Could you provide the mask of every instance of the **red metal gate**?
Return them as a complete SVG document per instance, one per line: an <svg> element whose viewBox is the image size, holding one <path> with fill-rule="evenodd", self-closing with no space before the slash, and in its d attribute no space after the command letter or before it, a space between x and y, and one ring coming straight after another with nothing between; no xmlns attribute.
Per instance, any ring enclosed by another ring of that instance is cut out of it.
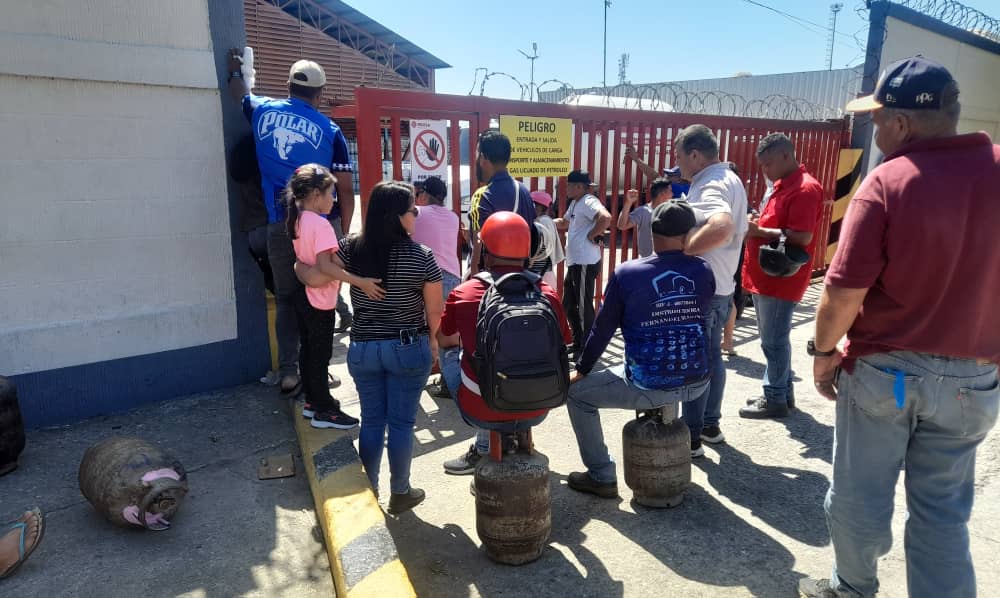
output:
<svg viewBox="0 0 1000 598"><path fill-rule="evenodd" d="M757 206L767 186L754 158L759 140L771 132L785 132L795 144L800 161L823 184L826 204L817 247L826 247L840 149L847 130L845 121L787 121L601 108L492 99L480 96L457 96L419 92L357 88L354 105L337 107L334 119L355 119L358 138L358 161L363 215L367 209L367 192L383 178L382 161L391 161L390 179L404 180L403 155L404 120L413 119L446 120L449 124L449 139L452 207L461 215L463 162L468 165L469 191L478 188L475 170L476 142L479 132L497 124L500 114L573 119L573 168L588 168L612 217L606 273L612 271L618 262L637 256L632 231L618 231L616 224L625 191L632 187L645 194L651 181L630 162L622 161L626 144L633 144L641 158L659 172L671 162L674 140L681 128L699 122L714 130L720 142L720 158L736 164L744 181L751 205ZM562 215L566 207L566 178L542 177L522 179L533 190L542 189L554 195ZM468 127L467 156L459 156L460 129ZM813 270L824 269L824 252L815 252ZM604 271L598 277L595 301L600 302L603 286ZM561 288L563 273L561 264L558 274Z"/></svg>

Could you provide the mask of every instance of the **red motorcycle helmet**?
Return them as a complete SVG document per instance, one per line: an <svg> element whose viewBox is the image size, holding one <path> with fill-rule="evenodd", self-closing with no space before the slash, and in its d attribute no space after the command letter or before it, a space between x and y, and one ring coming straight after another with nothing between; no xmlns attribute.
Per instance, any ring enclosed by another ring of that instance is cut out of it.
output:
<svg viewBox="0 0 1000 598"><path fill-rule="evenodd" d="M479 234L481 240L486 250L493 256L506 259L526 259L530 256L531 240L531 232L527 223L522 216L514 212L508 211L500 211L489 216L484 223Z"/></svg>

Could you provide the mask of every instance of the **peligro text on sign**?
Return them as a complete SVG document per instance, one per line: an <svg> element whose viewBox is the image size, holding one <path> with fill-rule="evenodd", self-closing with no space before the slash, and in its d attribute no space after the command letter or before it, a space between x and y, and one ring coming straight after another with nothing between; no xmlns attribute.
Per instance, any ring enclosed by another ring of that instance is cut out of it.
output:
<svg viewBox="0 0 1000 598"><path fill-rule="evenodd" d="M572 152L572 119L534 117L526 116L500 115L500 129L511 140L512 146L511 159L508 164L508 169L512 175L524 177L563 176L570 171Z"/></svg>

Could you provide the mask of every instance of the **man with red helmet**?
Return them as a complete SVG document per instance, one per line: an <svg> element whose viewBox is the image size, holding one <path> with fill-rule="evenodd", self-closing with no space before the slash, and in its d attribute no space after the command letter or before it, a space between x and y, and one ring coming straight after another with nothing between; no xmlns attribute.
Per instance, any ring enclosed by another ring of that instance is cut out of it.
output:
<svg viewBox="0 0 1000 598"><path fill-rule="evenodd" d="M488 407L479 393L478 375L471 359L476 349L477 335L477 317L481 300L489 288L489 284L478 278L472 278L454 289L447 298L438 335L442 374L466 420L479 427L475 442L463 456L446 462L444 471L456 475L472 474L482 455L488 454L489 434L485 427L492 427L499 422L517 422L518 427L525 428L541 422L548 411L542 410L516 413L498 412ZM524 270L530 254L531 234L528 224L519 214L508 211L501 211L488 216L478 235L482 243L486 269L496 280L505 274ZM558 318L564 339L568 343L572 338L560 300L554 289L541 280L538 285Z"/></svg>

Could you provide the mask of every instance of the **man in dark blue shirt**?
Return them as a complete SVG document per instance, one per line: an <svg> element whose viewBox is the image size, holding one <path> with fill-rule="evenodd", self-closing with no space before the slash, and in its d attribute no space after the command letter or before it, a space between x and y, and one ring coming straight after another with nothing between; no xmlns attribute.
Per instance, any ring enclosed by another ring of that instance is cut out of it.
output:
<svg viewBox="0 0 1000 598"><path fill-rule="evenodd" d="M671 200L656 207L652 216L654 255L626 262L618 266L608 282L602 307L588 336L572 379L567 406L586 471L571 473L568 479L569 488L609 498L617 497L615 465L604 442L598 410L604 408L639 410L653 409L671 403L697 399L708 387L710 370L706 321L715 291L714 277L708 262L684 253L686 235L696 224L695 210L685 201ZM619 327L626 345L624 363L598 372L590 373Z"/></svg>
<svg viewBox="0 0 1000 598"><path fill-rule="evenodd" d="M477 171L477 180L488 183L477 189L471 197L469 215L473 244L470 268L471 274L479 273L481 266L482 246L477 236L483 224L491 214L501 211L512 211L522 216L532 230L532 255L538 247L538 237L533 225L536 215L534 204L529 189L510 175L507 168L511 155L511 143L508 137L496 129L488 129L481 134L478 142Z"/></svg>

